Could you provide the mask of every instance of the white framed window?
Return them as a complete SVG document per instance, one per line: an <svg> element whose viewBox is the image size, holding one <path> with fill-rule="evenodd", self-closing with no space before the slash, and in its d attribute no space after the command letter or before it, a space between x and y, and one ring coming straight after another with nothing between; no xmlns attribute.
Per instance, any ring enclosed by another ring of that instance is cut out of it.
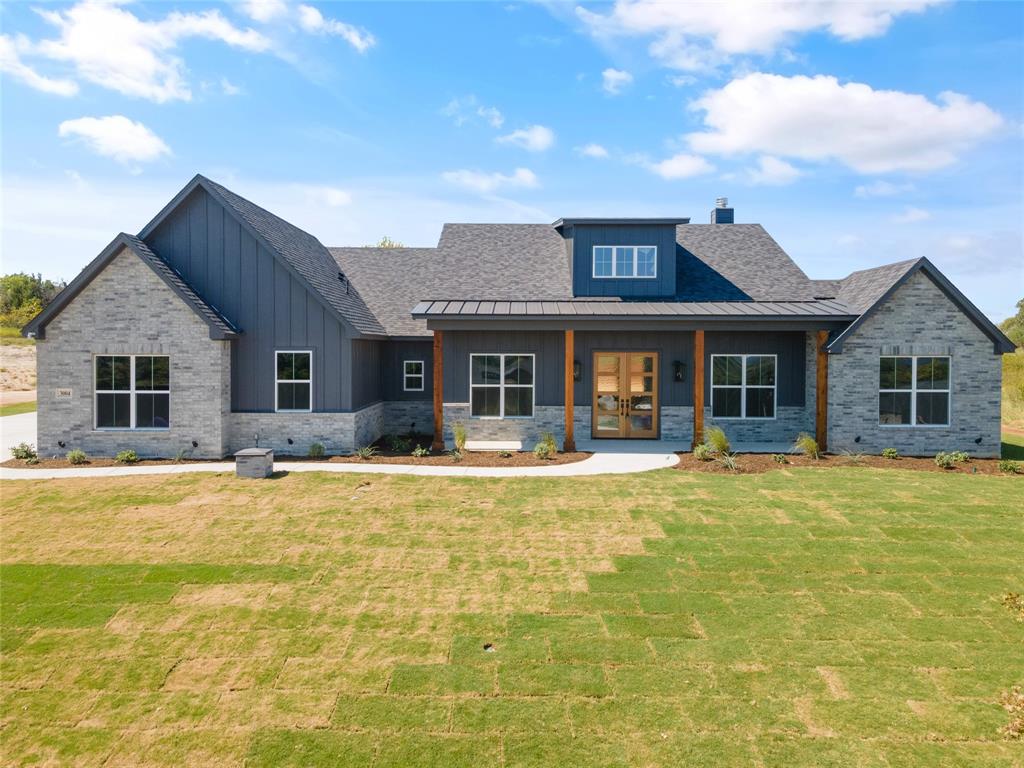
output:
<svg viewBox="0 0 1024 768"><path fill-rule="evenodd" d="M94 367L94 401L95 429L100 430L165 430L169 428L169 357L157 355L96 355Z"/></svg>
<svg viewBox="0 0 1024 768"><path fill-rule="evenodd" d="M275 352L275 410L279 412L311 412L312 396L312 353L307 350L283 350Z"/></svg>
<svg viewBox="0 0 1024 768"><path fill-rule="evenodd" d="M407 360L403 362L403 391L424 391L424 362L419 360Z"/></svg>
<svg viewBox="0 0 1024 768"><path fill-rule="evenodd" d="M494 354L470 354L470 396L471 416L482 418L532 418L534 414L535 391L534 380L535 355L531 354Z"/></svg>
<svg viewBox="0 0 1024 768"><path fill-rule="evenodd" d="M593 269L592 274L594 278L656 278L657 268L657 246L593 246Z"/></svg>
<svg viewBox="0 0 1024 768"><path fill-rule="evenodd" d="M950 356L881 356L879 370L879 426L948 426L950 421L951 381L950 373L951 361Z"/></svg>
<svg viewBox="0 0 1024 768"><path fill-rule="evenodd" d="M713 354L711 358L711 398L712 416L717 419L775 419L777 394L776 382L777 356L773 354L741 354L737 355Z"/></svg>

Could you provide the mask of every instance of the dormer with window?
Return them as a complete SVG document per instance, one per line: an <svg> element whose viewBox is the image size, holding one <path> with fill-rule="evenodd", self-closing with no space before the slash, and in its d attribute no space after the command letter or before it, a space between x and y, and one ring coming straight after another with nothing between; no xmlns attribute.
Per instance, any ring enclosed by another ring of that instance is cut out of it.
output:
<svg viewBox="0 0 1024 768"><path fill-rule="evenodd" d="M676 291L676 225L689 222L682 219L562 219L553 224L566 240L571 262L574 297L666 298L674 296Z"/></svg>

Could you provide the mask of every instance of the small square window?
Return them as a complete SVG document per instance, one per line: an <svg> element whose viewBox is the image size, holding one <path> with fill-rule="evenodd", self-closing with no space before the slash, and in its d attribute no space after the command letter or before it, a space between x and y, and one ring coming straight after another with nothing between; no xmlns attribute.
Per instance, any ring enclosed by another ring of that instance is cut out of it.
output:
<svg viewBox="0 0 1024 768"><path fill-rule="evenodd" d="M278 351L276 355L276 411L311 411L312 396L311 363L312 353L308 351Z"/></svg>
<svg viewBox="0 0 1024 768"><path fill-rule="evenodd" d="M424 367L423 361L404 361L403 366L403 391L423 391L425 378Z"/></svg>

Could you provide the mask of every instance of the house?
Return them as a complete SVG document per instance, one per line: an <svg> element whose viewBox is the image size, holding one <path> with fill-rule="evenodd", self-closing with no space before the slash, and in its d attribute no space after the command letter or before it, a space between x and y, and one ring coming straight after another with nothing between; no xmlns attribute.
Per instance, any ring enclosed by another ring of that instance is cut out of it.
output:
<svg viewBox="0 0 1024 768"><path fill-rule="evenodd" d="M453 423L464 423L471 441L514 441L528 448L546 431L571 449L577 438L659 439L685 449L711 424L721 425L735 444L789 444L801 430L832 450L926 454L956 448L991 457L1000 453L1000 355L1013 349L1008 339L924 257L827 280L810 280L760 225L737 223L725 200L718 200L709 224L693 224L686 218L563 218L551 224L445 224L437 248L326 248L316 238L203 176L197 176L136 236L120 233L23 332L38 339L38 441L43 456L78 448L99 456L130 448L145 456L220 457L255 444L302 455L317 441L331 452L348 452L387 433L434 433L435 449L451 443Z"/></svg>

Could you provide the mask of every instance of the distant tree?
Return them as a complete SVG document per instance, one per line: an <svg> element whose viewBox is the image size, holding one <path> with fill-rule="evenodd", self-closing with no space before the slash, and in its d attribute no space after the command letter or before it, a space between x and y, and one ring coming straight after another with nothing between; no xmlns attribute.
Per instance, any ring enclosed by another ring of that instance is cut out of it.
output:
<svg viewBox="0 0 1024 768"><path fill-rule="evenodd" d="M47 305L66 285L62 282L44 280L40 274L15 273L0 277L0 325L20 327L27 323Z"/></svg>
<svg viewBox="0 0 1024 768"><path fill-rule="evenodd" d="M405 246L400 242L393 240L385 234L375 245L370 247L384 248L386 249L401 248Z"/></svg>
<svg viewBox="0 0 1024 768"><path fill-rule="evenodd" d="M1016 303L1017 311L1016 315L1006 319L1000 325L1001 330L1008 336L1018 349L1024 347L1024 298Z"/></svg>

